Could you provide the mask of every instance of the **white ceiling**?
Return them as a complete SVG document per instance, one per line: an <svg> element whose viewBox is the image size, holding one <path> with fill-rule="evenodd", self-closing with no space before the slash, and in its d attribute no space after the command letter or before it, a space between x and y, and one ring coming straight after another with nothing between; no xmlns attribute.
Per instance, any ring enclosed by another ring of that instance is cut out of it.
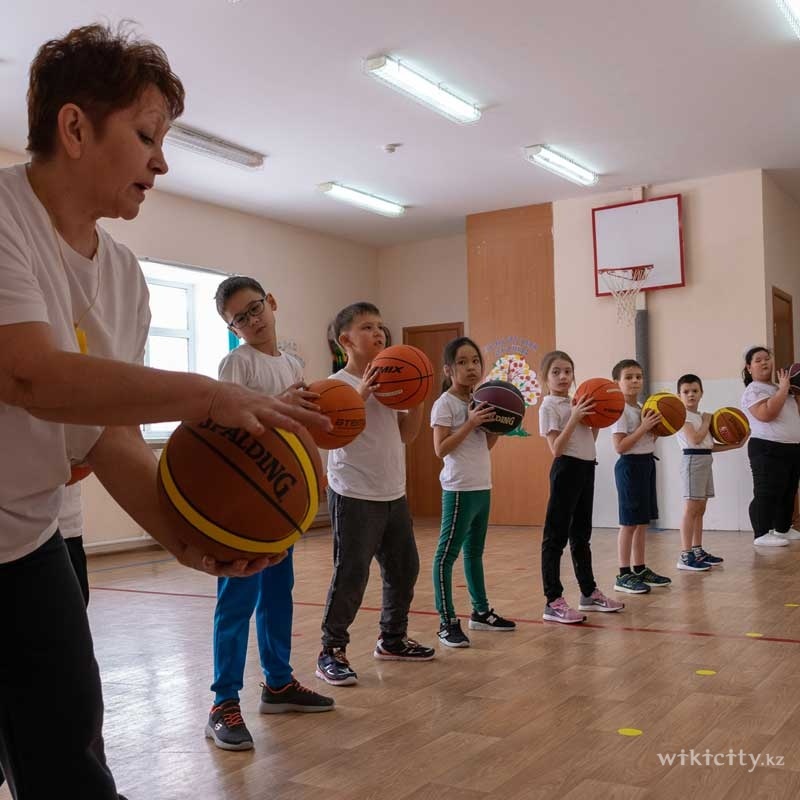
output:
<svg viewBox="0 0 800 800"><path fill-rule="evenodd" d="M4 5L0 38L0 147L23 150L26 130L25 96L27 67L38 45L76 25L98 20L136 19L144 35L163 46L188 90L185 123L269 154L263 170L248 172L170 148L171 172L157 184L164 190L230 206L365 243L381 246L462 231L466 214L597 193L628 186L719 174L757 167L769 169L786 189L800 199L800 45L774 0L417 0L370 2L366 0L134 0L31 0ZM394 54L486 109L476 125L458 126L362 74L361 59L382 53ZM545 142L603 174L598 186L582 189L524 162L521 147ZM411 206L404 219L387 219L334 202L315 189L323 181L338 181ZM404 143L392 156L381 150L389 142Z"/></svg>

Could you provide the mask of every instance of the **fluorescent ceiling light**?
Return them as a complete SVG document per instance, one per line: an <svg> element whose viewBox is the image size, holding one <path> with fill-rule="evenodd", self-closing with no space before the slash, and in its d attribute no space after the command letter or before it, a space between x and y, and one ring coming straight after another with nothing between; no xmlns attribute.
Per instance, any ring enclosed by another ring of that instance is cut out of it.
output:
<svg viewBox="0 0 800 800"><path fill-rule="evenodd" d="M461 123L477 122L481 115L480 110L474 105L453 94L438 84L415 72L398 60L385 55L365 60L365 71L373 77L389 85L393 88L413 98L452 120Z"/></svg>
<svg viewBox="0 0 800 800"><path fill-rule="evenodd" d="M265 158L264 154L242 147L230 142L179 123L173 123L167 135L167 141L171 144L182 149L239 166L255 169L262 166Z"/></svg>
<svg viewBox="0 0 800 800"><path fill-rule="evenodd" d="M543 145L535 145L524 148L525 158L539 166L573 182L586 186L595 185L600 177L595 173Z"/></svg>
<svg viewBox="0 0 800 800"><path fill-rule="evenodd" d="M800 0L775 0L785 15L796 35L800 38Z"/></svg>
<svg viewBox="0 0 800 800"><path fill-rule="evenodd" d="M405 213L405 207L384 199L337 183L329 182L320 184L318 188L329 196L379 214L391 217L399 217Z"/></svg>

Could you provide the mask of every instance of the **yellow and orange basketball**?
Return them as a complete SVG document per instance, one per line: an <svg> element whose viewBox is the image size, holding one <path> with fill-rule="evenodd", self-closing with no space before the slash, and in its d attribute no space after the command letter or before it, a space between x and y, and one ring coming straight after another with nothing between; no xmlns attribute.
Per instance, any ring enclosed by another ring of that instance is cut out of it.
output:
<svg viewBox="0 0 800 800"><path fill-rule="evenodd" d="M243 429L222 426L209 419L201 423L183 423L172 433L161 455L158 470L158 487L164 506L176 515L176 532L185 542L222 561L281 552L294 543L314 520L318 510L322 467L317 447L308 431L302 428L298 435L279 428L270 428L256 438Z"/></svg>
<svg viewBox="0 0 800 800"><path fill-rule="evenodd" d="M686 422L686 409L679 397L671 392L657 392L648 397L642 406L642 413L649 410L660 413L663 419L651 430L657 436L671 436L678 432Z"/></svg>
<svg viewBox="0 0 800 800"><path fill-rule="evenodd" d="M352 386L338 379L325 379L308 385L308 390L321 395L315 402L320 408L320 412L329 417L334 428L329 432L316 428L311 430L312 437L318 446L329 450L343 447L351 442L359 435L366 425L365 401Z"/></svg>
<svg viewBox="0 0 800 800"><path fill-rule="evenodd" d="M737 445L744 441L750 433L750 426L747 417L740 409L733 407L723 407L713 413L710 428L713 437L719 444Z"/></svg>
<svg viewBox="0 0 800 800"><path fill-rule="evenodd" d="M372 362L373 366L378 368L377 382L379 386L374 395L381 403L391 408L399 410L411 409L425 401L432 387L433 381L433 366L423 351L411 345L394 345L383 350Z"/></svg>

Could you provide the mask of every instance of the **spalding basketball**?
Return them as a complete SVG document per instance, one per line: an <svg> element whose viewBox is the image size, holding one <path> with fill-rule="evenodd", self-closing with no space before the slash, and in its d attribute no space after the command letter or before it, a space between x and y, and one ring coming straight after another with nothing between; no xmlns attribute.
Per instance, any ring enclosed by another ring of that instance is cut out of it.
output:
<svg viewBox="0 0 800 800"><path fill-rule="evenodd" d="M302 428L298 435L279 428L270 428L256 438L243 429L222 426L209 419L201 423L182 423L171 435L161 455L158 470L159 493L166 507L174 510L186 524L176 526L176 532L185 542L222 561L280 552L292 545L308 528L317 514L322 470L318 449L308 431Z"/></svg>
<svg viewBox="0 0 800 800"><path fill-rule="evenodd" d="M343 447L351 442L359 435L366 425L365 403L357 391L350 385L338 379L326 379L308 385L307 389L320 395L314 402L320 407L320 412L329 417L334 428L329 432L314 427L310 432L316 444L325 449L335 449Z"/></svg>
<svg viewBox="0 0 800 800"><path fill-rule="evenodd" d="M486 403L494 409L495 418L481 426L484 431L495 434L502 435L508 434L521 425L525 412L525 402L522 394L514 385L508 382L499 380L493 380L480 385L473 393L473 406L479 403Z"/></svg>
<svg viewBox="0 0 800 800"><path fill-rule="evenodd" d="M662 419L651 431L657 436L669 436L673 435L682 428L686 420L686 409L679 397L671 392L658 392L647 398L642 407L642 413L651 410L661 414Z"/></svg>
<svg viewBox="0 0 800 800"><path fill-rule="evenodd" d="M72 464L70 478L65 485L70 486L81 481L90 475L93 471L91 466L85 462Z"/></svg>
<svg viewBox="0 0 800 800"><path fill-rule="evenodd" d="M750 428L747 417L740 409L733 407L723 407L713 413L710 428L713 439L722 444L737 445L743 442L749 434Z"/></svg>
<svg viewBox="0 0 800 800"><path fill-rule="evenodd" d="M573 399L573 405L588 397L594 402L594 408L589 414L581 419L582 423L592 428L603 428L614 424L621 416L625 407L625 397L616 382L603 378L593 378L585 381L578 386Z"/></svg>
<svg viewBox="0 0 800 800"><path fill-rule="evenodd" d="M425 353L412 345L395 345L384 349L373 361L372 365L378 369L377 381L379 385L374 395L383 405L399 410L412 409L424 401L432 388L433 380L433 367Z"/></svg>
<svg viewBox="0 0 800 800"><path fill-rule="evenodd" d="M795 395L800 394L800 363L794 363L788 368L790 388L789 387L790 394Z"/></svg>

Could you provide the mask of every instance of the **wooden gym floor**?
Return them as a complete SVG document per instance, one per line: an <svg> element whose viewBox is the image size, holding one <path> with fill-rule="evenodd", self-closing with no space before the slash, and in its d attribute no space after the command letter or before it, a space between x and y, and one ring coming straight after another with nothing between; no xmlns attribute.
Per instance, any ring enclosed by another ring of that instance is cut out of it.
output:
<svg viewBox="0 0 800 800"><path fill-rule="evenodd" d="M301 682L336 697L337 709L325 714L258 715L260 670L253 631L242 706L256 749L242 753L221 751L202 735L211 699L211 635L215 580L181 567L160 549L90 558L91 620L104 683L107 751L120 790L132 800L263 800L368 800L483 800L691 798L795 798L800 796L800 613L800 542L785 548L754 550L748 533L707 533L706 548L727 560L708 574L675 570L679 539L675 531L648 534L648 564L673 578L673 586L642 596L614 595L627 603L621 614L592 614L586 626L543 623L538 554L541 530L493 527L487 540L486 569L490 601L500 613L519 621L513 634L472 632L470 650L438 648L436 660L422 665L375 661L371 656L377 633L380 581L374 571L347 653L360 678L358 686L333 688L314 678L321 613L330 574L330 539L317 531L297 544L293 666ZM410 623L410 636L435 645L437 625L429 573L437 533L434 520L416 524L422 567ZM593 537L595 571L601 588L610 593L615 569L616 531L598 529ZM454 573L457 610L464 616L469 609L460 561ZM561 564L568 602L578 603L569 555ZM685 765L659 759L684 752ZM642 731L637 737L619 734L625 728Z"/></svg>

